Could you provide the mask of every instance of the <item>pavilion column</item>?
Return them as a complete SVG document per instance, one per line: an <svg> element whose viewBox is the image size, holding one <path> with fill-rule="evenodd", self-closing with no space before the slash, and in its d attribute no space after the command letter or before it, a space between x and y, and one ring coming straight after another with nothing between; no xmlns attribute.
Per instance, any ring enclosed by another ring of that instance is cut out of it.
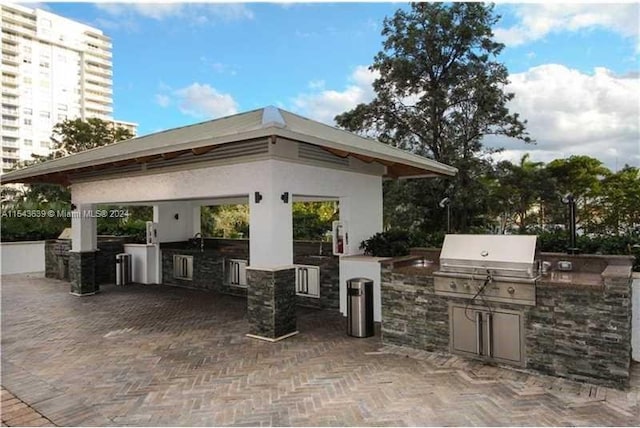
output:
<svg viewBox="0 0 640 428"><path fill-rule="evenodd" d="M99 285L96 279L97 241L96 208L96 204L78 204L72 215L72 247L69 253L69 275L71 286L71 294L78 296L92 295L99 291Z"/></svg>
<svg viewBox="0 0 640 428"><path fill-rule="evenodd" d="M258 198L254 193L250 195L250 265L247 269L247 310L249 325L249 337L270 341L277 341L297 334L295 279L295 269L293 265L293 248L292 199L290 193L283 197L284 190L271 189L260 191Z"/></svg>

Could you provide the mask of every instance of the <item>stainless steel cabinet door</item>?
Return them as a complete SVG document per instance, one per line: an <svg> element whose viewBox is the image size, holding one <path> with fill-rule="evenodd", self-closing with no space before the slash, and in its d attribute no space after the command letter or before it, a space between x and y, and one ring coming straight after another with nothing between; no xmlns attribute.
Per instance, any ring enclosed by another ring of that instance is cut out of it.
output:
<svg viewBox="0 0 640 428"><path fill-rule="evenodd" d="M452 351L468 353L477 355L479 343L477 324L477 311L470 309L465 310L465 307L451 306L451 324L450 328L451 340L451 345Z"/></svg>
<svg viewBox="0 0 640 428"><path fill-rule="evenodd" d="M514 362L518 363L522 361L521 315L517 314L509 313L498 311L493 311L491 315L492 332L491 333L491 357L500 360L505 360L509 362Z"/></svg>

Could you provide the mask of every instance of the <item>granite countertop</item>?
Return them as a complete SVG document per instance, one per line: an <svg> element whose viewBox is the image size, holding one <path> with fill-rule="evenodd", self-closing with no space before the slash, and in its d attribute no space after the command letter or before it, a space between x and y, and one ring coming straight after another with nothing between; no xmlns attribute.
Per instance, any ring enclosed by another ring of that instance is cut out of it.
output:
<svg viewBox="0 0 640 428"><path fill-rule="evenodd" d="M566 287L571 287L582 288L586 287L593 288L600 288L604 286L604 283L602 274L596 273L561 271L552 271L544 275L543 274L537 282L541 285L548 285Z"/></svg>
<svg viewBox="0 0 640 428"><path fill-rule="evenodd" d="M432 276L434 271L438 271L440 267L438 263L428 263L423 266L415 266L411 265L398 267L393 269L393 272L410 275L421 276L419 275L428 276Z"/></svg>

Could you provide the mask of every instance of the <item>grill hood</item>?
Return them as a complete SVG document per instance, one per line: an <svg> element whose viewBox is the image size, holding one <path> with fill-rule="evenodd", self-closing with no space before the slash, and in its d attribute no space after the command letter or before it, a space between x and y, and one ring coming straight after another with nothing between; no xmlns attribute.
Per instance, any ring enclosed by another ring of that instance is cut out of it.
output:
<svg viewBox="0 0 640 428"><path fill-rule="evenodd" d="M484 274L489 269L493 275L506 277L533 278L538 274L535 263L536 243L537 237L528 235L478 235L448 234L445 238L440 257L440 272L457 273Z"/></svg>

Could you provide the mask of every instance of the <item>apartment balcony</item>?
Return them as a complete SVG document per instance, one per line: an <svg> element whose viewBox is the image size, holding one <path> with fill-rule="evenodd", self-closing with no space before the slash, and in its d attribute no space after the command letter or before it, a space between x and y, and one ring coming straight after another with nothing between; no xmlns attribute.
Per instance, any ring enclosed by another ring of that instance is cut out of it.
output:
<svg viewBox="0 0 640 428"><path fill-rule="evenodd" d="M11 96L2 96L1 100L2 104L6 104L14 106L18 106L19 104L19 98L16 96L11 97ZM4 95L4 91L3 90L3 95Z"/></svg>
<svg viewBox="0 0 640 428"><path fill-rule="evenodd" d="M17 55L5 54L3 52L2 57L2 62L5 63L9 64L18 65L19 63L19 59Z"/></svg>
<svg viewBox="0 0 640 428"><path fill-rule="evenodd" d="M90 82L85 81L84 85L85 95L87 91L91 91L106 95L107 96L111 96L113 92L111 86L111 81L107 86L106 84L102 85Z"/></svg>
<svg viewBox="0 0 640 428"><path fill-rule="evenodd" d="M33 29L20 25L13 24L8 22L3 19L3 28L9 30L11 30L30 37L35 37L36 33L35 29Z"/></svg>
<svg viewBox="0 0 640 428"><path fill-rule="evenodd" d="M8 78L3 78L1 79L2 83L3 86L12 87L17 87L18 85L18 79L14 78L10 78L6 77ZM4 67L3 70L4 72Z"/></svg>
<svg viewBox="0 0 640 428"><path fill-rule="evenodd" d="M87 62L104 66L111 68L112 66L112 62L110 59L108 60L95 55L88 52L86 52L84 56L86 62Z"/></svg>
<svg viewBox="0 0 640 428"><path fill-rule="evenodd" d="M8 139L3 137L1 145L4 149L6 147L13 148L19 148L19 143L17 139Z"/></svg>
<svg viewBox="0 0 640 428"><path fill-rule="evenodd" d="M102 103L96 102L90 100L86 100L85 105L85 110L87 110L87 112L92 111L92 112L109 113L113 112L113 108L111 104Z"/></svg>
<svg viewBox="0 0 640 428"><path fill-rule="evenodd" d="M16 138L16 139L20 137L19 132L17 128L13 129L11 128L7 128L3 127L2 132L2 137Z"/></svg>
<svg viewBox="0 0 640 428"><path fill-rule="evenodd" d="M102 36L94 33L84 32L85 36L86 36L89 43L99 46L99 47L107 50L111 50L112 48L112 44L109 39L105 36Z"/></svg>
<svg viewBox="0 0 640 428"><path fill-rule="evenodd" d="M17 109L7 108L2 108L2 115L5 116L19 117L19 113Z"/></svg>
<svg viewBox="0 0 640 428"><path fill-rule="evenodd" d="M16 54L16 56L19 52L19 49L17 45L6 43L3 40L2 47L2 52L5 53L9 53Z"/></svg>
<svg viewBox="0 0 640 428"><path fill-rule="evenodd" d="M3 172L6 172L14 168L16 164L16 162L4 162L3 160L2 165Z"/></svg>
<svg viewBox="0 0 640 428"><path fill-rule="evenodd" d="M86 70L90 72L86 73L85 74L85 81L90 84L96 85L102 87L106 86L109 87L112 85L112 81L111 77L105 77L95 74L93 74L93 71L88 70Z"/></svg>
<svg viewBox="0 0 640 428"><path fill-rule="evenodd" d="M19 73L19 69L18 66L7 64L3 64L2 68L2 72L8 74L16 75Z"/></svg>
<svg viewBox="0 0 640 428"><path fill-rule="evenodd" d="M2 39L3 43L9 43L7 44L17 45L19 41L19 37L17 35L9 33L2 31Z"/></svg>
<svg viewBox="0 0 640 428"><path fill-rule="evenodd" d="M112 58L112 54L110 50L101 48L97 48L89 46L87 48L87 52L91 54L92 55L99 56L99 57L111 59Z"/></svg>
<svg viewBox="0 0 640 428"><path fill-rule="evenodd" d="M11 151L5 150L3 150L2 153L2 157L6 159L20 159L20 155L18 150Z"/></svg>
<svg viewBox="0 0 640 428"><path fill-rule="evenodd" d="M102 95L85 92L85 97L88 102L111 106L112 104L112 99L113 98Z"/></svg>
<svg viewBox="0 0 640 428"><path fill-rule="evenodd" d="M89 64L85 64L85 71L90 75L89 77L97 76L101 76L109 78L109 82L110 81L113 74L112 70L109 68L97 66Z"/></svg>
<svg viewBox="0 0 640 428"><path fill-rule="evenodd" d="M3 22L10 22L18 24L22 26L26 26L30 28L36 29L37 25L36 21L33 17L29 17L21 14L5 10L2 13Z"/></svg>
<svg viewBox="0 0 640 428"><path fill-rule="evenodd" d="M88 118L92 117L99 118L105 120L111 120L111 115L114 109L110 108L107 108L101 105L89 104L85 106L85 112L84 116Z"/></svg>
<svg viewBox="0 0 640 428"><path fill-rule="evenodd" d="M3 128L19 128L19 122L16 120L10 120L4 119L3 118L2 123Z"/></svg>
<svg viewBox="0 0 640 428"><path fill-rule="evenodd" d="M19 92L17 88L15 87L11 87L5 86L3 83L2 90L2 95L12 95L17 97L19 94Z"/></svg>

